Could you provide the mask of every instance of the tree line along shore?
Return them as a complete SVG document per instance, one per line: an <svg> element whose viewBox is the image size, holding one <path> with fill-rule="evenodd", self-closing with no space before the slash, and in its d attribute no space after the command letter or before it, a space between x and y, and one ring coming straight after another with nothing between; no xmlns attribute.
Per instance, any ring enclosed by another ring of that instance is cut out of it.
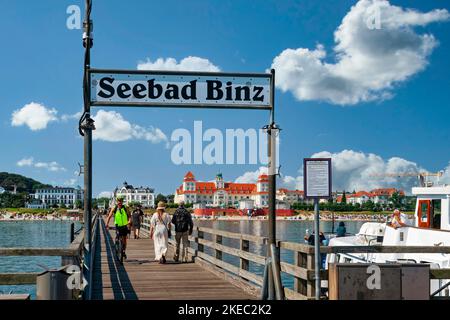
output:
<svg viewBox="0 0 450 320"><path fill-rule="evenodd" d="M73 216L79 216L81 219L84 211L80 210L54 209L38 209L16 208L4 208L0 210L0 219L5 220L7 216L10 220L20 216L31 216L38 218L46 219L49 214L56 217ZM338 212L325 210L320 212L321 219L325 221L332 220L371 220L384 221L392 215L392 211L373 212L369 211L358 211ZM286 220L314 220L314 212L310 210L295 210L295 216L287 217L280 218ZM248 220L248 216L238 216L229 216L215 217L215 219L224 220L232 220L241 219ZM149 215L154 213L155 209L144 209L144 214ZM173 214L177 208L167 208L166 210L169 214ZM414 212L408 211L402 212L411 218L414 214ZM268 217L254 217L251 219L263 220ZM211 217L198 217L201 219L211 219Z"/></svg>

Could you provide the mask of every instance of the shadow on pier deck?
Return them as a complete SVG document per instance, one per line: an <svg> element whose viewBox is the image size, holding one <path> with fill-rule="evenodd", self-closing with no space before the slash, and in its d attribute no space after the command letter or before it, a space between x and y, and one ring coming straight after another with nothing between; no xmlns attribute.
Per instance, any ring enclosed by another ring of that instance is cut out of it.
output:
<svg viewBox="0 0 450 320"><path fill-rule="evenodd" d="M224 299L255 299L256 297L247 293L242 289L221 278L217 275L203 268L197 263L176 263L172 261L174 248L170 247L167 257L167 264L163 265L154 260L154 254L153 241L149 239L128 239L127 259L122 266L115 257L114 244L115 230L106 231L104 221L100 219L100 232L97 234L98 238L93 278L92 299L113 299L118 300L125 299L129 300L142 299L159 299L170 300L179 299L183 300Z"/></svg>

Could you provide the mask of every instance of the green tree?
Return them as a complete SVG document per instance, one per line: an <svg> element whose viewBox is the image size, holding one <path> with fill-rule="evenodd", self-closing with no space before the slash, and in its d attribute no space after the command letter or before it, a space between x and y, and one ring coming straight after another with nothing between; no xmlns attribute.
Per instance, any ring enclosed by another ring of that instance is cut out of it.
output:
<svg viewBox="0 0 450 320"><path fill-rule="evenodd" d="M170 194L166 196L167 202L167 203L172 204L174 203L174 195L172 194Z"/></svg>
<svg viewBox="0 0 450 320"><path fill-rule="evenodd" d="M162 201L167 203L167 198L162 194L160 193L156 196L155 201L156 206L158 203L158 202Z"/></svg>
<svg viewBox="0 0 450 320"><path fill-rule="evenodd" d="M141 203L138 201L131 201L128 203L128 207L135 207L139 204Z"/></svg>
<svg viewBox="0 0 450 320"><path fill-rule="evenodd" d="M0 207L3 208L21 208L25 207L25 200L28 194L24 193L18 194L13 194L6 192L0 195Z"/></svg>
<svg viewBox="0 0 450 320"><path fill-rule="evenodd" d="M398 191L395 191L391 196L389 199L390 205L391 203L394 208L400 208L402 204L404 197L405 196L401 195Z"/></svg>
<svg viewBox="0 0 450 320"><path fill-rule="evenodd" d="M82 201L78 199L78 200L75 201L75 207L78 209L82 209L83 205Z"/></svg>
<svg viewBox="0 0 450 320"><path fill-rule="evenodd" d="M17 189L17 192L21 193L23 192L30 193L34 193L37 189L42 188L46 188L51 187L51 185L45 184L23 176L6 172L0 172L0 186L4 187L7 191L13 191L15 185Z"/></svg>
<svg viewBox="0 0 450 320"><path fill-rule="evenodd" d="M344 191L342 196L342 200L341 203L346 204L347 203L346 192Z"/></svg>
<svg viewBox="0 0 450 320"><path fill-rule="evenodd" d="M374 206L375 208L374 202L370 200L366 201L368 202L363 203L362 208L363 210L368 211L374 211Z"/></svg>

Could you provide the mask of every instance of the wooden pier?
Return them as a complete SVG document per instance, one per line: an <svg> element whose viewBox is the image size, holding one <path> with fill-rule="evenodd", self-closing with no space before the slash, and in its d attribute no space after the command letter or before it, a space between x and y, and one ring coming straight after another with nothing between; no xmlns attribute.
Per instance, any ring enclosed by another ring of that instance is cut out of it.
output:
<svg viewBox="0 0 450 320"><path fill-rule="evenodd" d="M84 231L72 238L72 243L66 248L0 248L0 256L61 256L61 266L76 265L80 267L89 284L80 296L76 291L73 298L94 299L128 299L180 299L185 300L224 299L247 300L260 298L263 281L262 271L269 260L263 253L267 251L267 237L244 234L209 228L195 226L193 235L189 237L189 263L176 263L172 260L175 241L169 240L170 247L167 256L167 265L154 260L153 240L148 239L150 217L145 217L141 230L141 240L129 239L127 251L128 258L123 265L118 262L114 252L115 230L106 231L104 219L95 214L92 221L92 247L87 257L84 249ZM293 285L283 287L285 299L300 300L311 300L315 298L314 247L306 244L281 241L277 241L276 245L285 258L291 256L291 264L282 258L280 269ZM401 246L348 246L344 247L320 247L321 254L382 253L421 253L450 254L450 247L436 246L431 247ZM0 285L36 284L37 273L0 273ZM450 279L450 269L431 269L429 279ZM321 280L328 280L328 270L320 270ZM442 297L429 296L433 299Z"/></svg>
<svg viewBox="0 0 450 320"><path fill-rule="evenodd" d="M213 273L204 269L198 264L192 262L188 263L177 263L172 260L174 247L170 247L167 257L167 264L160 264L154 258L154 252L153 241L147 238L135 239L128 239L127 250L127 259L122 266L114 254L114 246L115 230L106 231L104 221L100 221L100 228L98 245L93 277L93 288L92 299L102 299L106 300L113 299L156 299L171 300L180 299L195 300L218 299L255 299L255 297Z"/></svg>

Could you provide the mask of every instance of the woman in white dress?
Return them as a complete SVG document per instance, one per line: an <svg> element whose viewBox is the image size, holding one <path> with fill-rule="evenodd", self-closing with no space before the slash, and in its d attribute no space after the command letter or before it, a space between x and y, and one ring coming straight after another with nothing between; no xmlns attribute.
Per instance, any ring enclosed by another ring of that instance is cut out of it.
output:
<svg viewBox="0 0 450 320"><path fill-rule="evenodd" d="M154 242L155 260L159 260L160 263L166 263L166 259L165 256L167 252L168 244L169 233L171 228L171 219L169 214L165 212L165 203L161 201L158 203L157 210L153 215L150 222L151 226L150 235Z"/></svg>

